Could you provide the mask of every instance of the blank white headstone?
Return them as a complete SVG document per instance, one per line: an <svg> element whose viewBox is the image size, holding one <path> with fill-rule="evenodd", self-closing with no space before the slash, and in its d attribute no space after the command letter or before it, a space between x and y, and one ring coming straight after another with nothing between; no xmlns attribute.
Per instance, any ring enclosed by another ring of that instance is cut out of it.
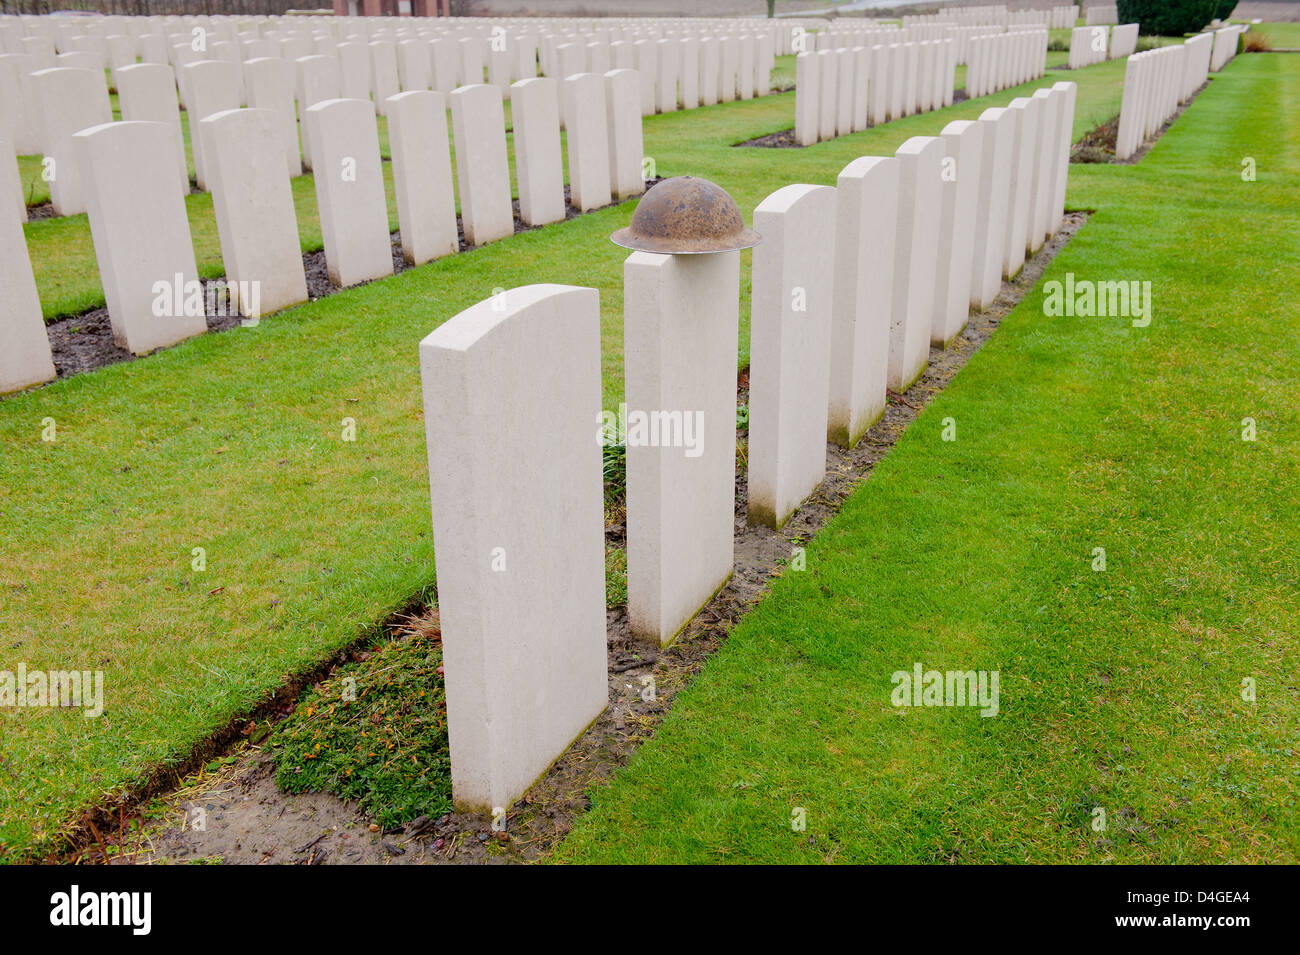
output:
<svg viewBox="0 0 1300 955"><path fill-rule="evenodd" d="M837 179L831 363L827 438L844 447L852 447L884 411L893 300L895 239L898 224L899 160L883 157L860 157L844 167Z"/></svg>
<svg viewBox="0 0 1300 955"><path fill-rule="evenodd" d="M179 110L174 73L170 65L141 63L119 68L116 74L122 120L162 123L172 130L172 150L175 156L183 195L190 192L189 175Z"/></svg>
<svg viewBox="0 0 1300 955"><path fill-rule="evenodd" d="M835 232L826 226L836 216L836 190L832 187L797 184L778 189L759 204L754 213L754 227L764 239L753 251L748 489L748 522L778 528L825 477L827 417L831 352L831 303L835 258Z"/></svg>
<svg viewBox="0 0 1300 955"><path fill-rule="evenodd" d="M662 447L633 442L630 425L627 452L627 564L629 625L634 635L669 644L697 611L731 577L734 555L733 520L734 513L736 377L738 355L739 251L696 255L667 255L637 251L624 260L625 373L628 414L676 416L682 440ZM687 421L701 426L688 446L684 429Z"/></svg>
<svg viewBox="0 0 1300 955"><path fill-rule="evenodd" d="M258 288L257 302L240 300L241 314L257 317L307 300L307 291L290 180L283 163L280 120L274 111L265 109L239 109L216 114L202 121L195 133L205 138L214 210L227 282L238 288Z"/></svg>
<svg viewBox="0 0 1300 955"><path fill-rule="evenodd" d="M608 205L611 200L610 162L603 76L595 73L579 73L567 77L563 82L563 94L566 100L565 114L570 118L566 137L571 205L582 212Z"/></svg>
<svg viewBox="0 0 1300 955"><path fill-rule="evenodd" d="M565 198L559 124L559 105L556 79L548 77L536 77L519 81L512 85L511 98L516 168L521 222L534 226L562 220L565 216ZM634 101L635 116L638 126L640 121L639 104Z"/></svg>
<svg viewBox="0 0 1300 955"><path fill-rule="evenodd" d="M639 79L633 70L618 69L607 72L604 76L611 185L614 198L623 199L643 193L645 189L642 166L643 158L643 129L638 105Z"/></svg>
<svg viewBox="0 0 1300 955"><path fill-rule="evenodd" d="M895 153L900 164L899 207L896 234L895 272L888 380L889 388L902 393L919 377L927 364L934 301L940 207L940 180L943 145L939 137L918 137L907 140Z"/></svg>
<svg viewBox="0 0 1300 955"><path fill-rule="evenodd" d="M53 209L57 215L73 215L86 210L79 164L73 155L71 137L80 130L112 121L113 117L103 73L94 71L58 67L31 73L43 119L45 160Z"/></svg>
<svg viewBox="0 0 1300 955"><path fill-rule="evenodd" d="M328 274L336 285L344 287L390 275L393 271L392 250L374 104L364 100L336 99L319 103L306 110L306 123L311 127L316 155L313 175Z"/></svg>
<svg viewBox="0 0 1300 955"><path fill-rule="evenodd" d="M166 124L147 122L113 122L74 133L72 141L79 162L93 242L115 342L134 354L145 354L207 331L201 303L191 312L185 306L188 292L198 290L198 278L185 202L175 162L171 130Z"/></svg>
<svg viewBox="0 0 1300 955"><path fill-rule="evenodd" d="M603 502L598 420L600 409L600 310L595 289L537 285L506 291L455 316L420 342L420 355L447 708L454 801L465 810L507 809L603 710L608 697L604 575Z"/></svg>
<svg viewBox="0 0 1300 955"><path fill-rule="evenodd" d="M21 221L4 198L17 184L17 167L7 142L0 141L0 179L9 178L9 186L0 181L0 293L0 363L0 394L12 392L53 379L55 371Z"/></svg>
<svg viewBox="0 0 1300 955"><path fill-rule="evenodd" d="M931 344L946 347L965 325L969 311L977 209L982 178L980 166L982 156L984 129L977 121L954 121L945 126L940 136L945 150L940 182L942 189L935 299L931 331Z"/></svg>
<svg viewBox="0 0 1300 955"><path fill-rule="evenodd" d="M462 220L466 242L475 246L511 235L513 231L513 212L505 136L503 103L499 88L483 83L458 88L450 94L456 162Z"/></svg>
<svg viewBox="0 0 1300 955"><path fill-rule="evenodd" d="M398 211L402 249L406 261L417 264L457 252L459 244L444 95L429 91L408 91L392 97L387 105L393 179Z"/></svg>

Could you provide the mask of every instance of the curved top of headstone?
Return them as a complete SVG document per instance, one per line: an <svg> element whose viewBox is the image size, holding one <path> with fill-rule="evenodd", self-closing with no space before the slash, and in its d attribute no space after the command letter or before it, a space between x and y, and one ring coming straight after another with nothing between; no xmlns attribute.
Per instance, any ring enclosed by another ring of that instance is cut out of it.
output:
<svg viewBox="0 0 1300 955"><path fill-rule="evenodd" d="M757 245L761 240L759 233L746 228L737 204L727 192L711 181L691 176L681 176L665 180L652 187L638 204L629 227L616 231L610 238L615 244L633 250L670 254L703 254L739 250Z"/></svg>

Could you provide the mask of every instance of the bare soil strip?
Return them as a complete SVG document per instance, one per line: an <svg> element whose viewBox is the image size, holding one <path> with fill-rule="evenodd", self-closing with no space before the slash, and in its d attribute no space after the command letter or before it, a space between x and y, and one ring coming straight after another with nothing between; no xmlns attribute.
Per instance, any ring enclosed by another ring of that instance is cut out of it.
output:
<svg viewBox="0 0 1300 955"><path fill-rule="evenodd" d="M160 769L148 784L87 816L66 855L85 862L138 862L216 860L244 864L304 864L339 863L434 864L526 862L540 860L590 807L587 792L618 770L655 731L675 700L789 561L794 547L803 545L832 518L859 483L863 482L935 395L942 391L1038 280L1049 263L1087 221L1088 212L1071 212L1058 231L1002 290L992 307L971 315L966 329L947 349L931 348L928 368L904 396L890 393L886 412L851 452L828 444L828 477L780 530L747 526L745 472L738 467L735 521L735 568L730 582L701 610L673 645L663 651L630 638L625 605L607 610L610 703L606 710L509 812L505 832L493 831L490 819L475 813L453 813L432 820L421 817L408 826L381 831L353 806L329 794L286 795L275 786L273 761L258 745L268 729L257 724L287 716L302 690L346 661L360 657L375 638L367 636L208 739L183 765ZM408 612L394 616L383 628L391 638L417 627L437 629L437 609L429 608L416 620ZM133 828L145 800L165 794L163 817ZM206 829L199 832L185 825L196 807L206 813ZM230 760L214 773L201 771L204 764L224 751ZM622 544L625 528L617 523L606 528L607 543ZM748 372L740 373L742 400L747 399Z"/></svg>

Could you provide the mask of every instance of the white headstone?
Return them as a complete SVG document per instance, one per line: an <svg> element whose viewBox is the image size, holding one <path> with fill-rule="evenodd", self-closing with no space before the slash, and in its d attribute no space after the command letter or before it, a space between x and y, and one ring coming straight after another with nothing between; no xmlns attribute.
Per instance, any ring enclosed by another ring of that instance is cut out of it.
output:
<svg viewBox="0 0 1300 955"><path fill-rule="evenodd" d="M171 129L166 124L147 122L115 122L88 128L71 136L80 169L92 237L115 343L136 355L145 354L207 331L202 295L195 302L192 294L200 289L180 173L175 162Z"/></svg>
<svg viewBox="0 0 1300 955"><path fill-rule="evenodd" d="M760 203L754 212L754 227L764 238L753 252L748 483L748 522L778 528L825 477L831 343L831 303L835 258L835 232L826 227L836 216L836 188L798 184L779 188Z"/></svg>
<svg viewBox="0 0 1300 955"><path fill-rule="evenodd" d="M56 214L61 216L77 214L86 210L79 164L72 153L72 135L81 130L112 121L113 117L103 73L97 71L57 67L31 73L43 119L44 173L48 178L52 205Z"/></svg>
<svg viewBox="0 0 1300 955"><path fill-rule="evenodd" d="M626 259L624 269L625 380L629 420L627 456L627 567L629 624L633 635L669 644L700 608L728 579L733 571L736 392L738 351L739 251L696 255L667 255L637 251ZM631 417L655 414L657 422L676 422L679 439L661 447L633 441ZM688 424L693 441L686 442Z"/></svg>
<svg viewBox="0 0 1300 955"><path fill-rule="evenodd" d="M119 68L116 72L118 93L122 119L128 121L153 122L164 123L172 132L172 151L176 159L182 195L190 193L189 174L179 111L174 72L170 66L163 64L140 63Z"/></svg>
<svg viewBox="0 0 1300 955"><path fill-rule="evenodd" d="M511 103L517 180L521 221L530 226L537 226L565 219L564 183L559 124L559 106L556 80L548 76L521 80L511 86ZM634 99L635 120L640 123L639 102Z"/></svg>
<svg viewBox="0 0 1300 955"><path fill-rule="evenodd" d="M906 141L895 153L900 165L899 188L899 208L896 233L895 274L888 379L889 388L900 393L907 390L927 366L935 288L940 202L940 181L943 144L939 138L916 136Z"/></svg>
<svg viewBox="0 0 1300 955"><path fill-rule="evenodd" d="M603 710L608 697L601 461L598 424L600 408L600 308L595 289L537 285L506 291L453 317L421 342L420 355L445 682L453 797L459 808L491 811L508 808Z"/></svg>
<svg viewBox="0 0 1300 955"><path fill-rule="evenodd" d="M499 88L483 83L458 88L450 94L457 173L463 226L466 242L475 246L511 235L513 231L513 213L505 136L503 103Z"/></svg>
<svg viewBox="0 0 1300 955"><path fill-rule="evenodd" d="M393 274L392 250L374 104L365 100L338 99L321 102L306 110L306 122L311 128L316 155L313 175L328 274L336 286L345 287Z"/></svg>
<svg viewBox="0 0 1300 955"><path fill-rule="evenodd" d="M982 177L980 168L983 146L984 127L976 121L954 121L945 126L940 136L944 149L943 165L941 169L941 204L935 298L931 332L931 345L946 347L964 327L969 313L977 212Z"/></svg>
<svg viewBox="0 0 1300 955"><path fill-rule="evenodd" d="M885 157L862 157L846 165L838 176L835 224L835 263L832 305L832 326L827 438L843 447L853 447L865 432L883 413L886 402L887 373L893 302L895 240L898 214L899 160Z"/></svg>
<svg viewBox="0 0 1300 955"><path fill-rule="evenodd" d="M9 144L0 140L0 179L9 179L8 184L0 180L0 394L12 392L53 379L55 372L39 299L20 218L9 210L10 202L4 201L17 185L17 166Z"/></svg>
<svg viewBox="0 0 1300 955"><path fill-rule="evenodd" d="M610 171L609 136L607 128L604 83L603 76L595 73L577 73L563 80L563 94L566 100L565 112L569 119L566 138L571 205L581 212L609 205L612 195Z"/></svg>
<svg viewBox="0 0 1300 955"><path fill-rule="evenodd" d="M388 122L393 180L398 212L402 249L406 261L417 264L457 252L459 244L444 95L429 91L408 91L392 97L388 104ZM520 116L516 112L515 121L519 124Z"/></svg>
<svg viewBox="0 0 1300 955"><path fill-rule="evenodd" d="M306 121L306 111L317 103L341 97L340 60L322 55L313 55L296 59L296 87L302 143L302 162L305 169L313 169L314 147L311 129Z"/></svg>
<svg viewBox="0 0 1300 955"><path fill-rule="evenodd" d="M985 127L981 154L981 184L978 196L975 225L975 243L972 276L971 304L981 309L987 308L996 298L1000 290L1010 206L1010 185L1016 129L1015 118L1004 108L989 108L981 113L979 120Z"/></svg>
<svg viewBox="0 0 1300 955"><path fill-rule="evenodd" d="M216 114L200 122L196 134L205 138L213 202L227 283L237 290L242 289L252 294L239 298L240 314L253 318L306 301L308 296L290 180L284 165L280 118L270 109L239 109Z"/></svg>
<svg viewBox="0 0 1300 955"><path fill-rule="evenodd" d="M293 66L287 61L272 57L248 59L243 65L248 104L251 108L268 109L274 111L278 118L288 173L292 178L302 174L302 166L298 127L293 89Z"/></svg>
<svg viewBox="0 0 1300 955"><path fill-rule="evenodd" d="M616 69L604 74L611 185L614 198L623 199L643 193L645 189L642 166L643 160L643 134L641 116L639 110L639 78L634 70Z"/></svg>
<svg viewBox="0 0 1300 955"><path fill-rule="evenodd" d="M197 123L208 116L218 112L240 108L240 72L238 67L226 60L200 60L183 66L188 94L187 114L191 123ZM206 169L201 137L192 138L191 145L195 169L195 180L199 189L204 191L208 189Z"/></svg>

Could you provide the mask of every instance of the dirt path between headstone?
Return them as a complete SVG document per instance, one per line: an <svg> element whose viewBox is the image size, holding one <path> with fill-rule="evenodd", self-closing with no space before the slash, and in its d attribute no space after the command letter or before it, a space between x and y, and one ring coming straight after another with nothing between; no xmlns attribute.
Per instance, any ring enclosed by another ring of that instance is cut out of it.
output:
<svg viewBox="0 0 1300 955"><path fill-rule="evenodd" d="M165 809L139 828L94 844L83 835L78 861L102 862L106 854L123 863L219 861L238 864L435 864L525 862L540 861L590 806L587 793L623 766L638 746L652 737L679 692L688 685L799 547L825 525L937 393L943 390L1039 279L1047 265L1087 221L1088 212L1068 212L1060 230L1031 258L1013 281L1005 282L990 309L972 314L965 329L947 349L931 348L928 368L904 396L890 393L886 412L851 452L827 445L827 478L779 531L746 525L745 471L738 467L735 521L735 564L732 579L694 618L674 644L665 650L637 642L629 635L625 605L607 609L609 706L508 813L504 832L493 831L491 819L474 813L453 813L385 831L376 826L354 806L329 794L286 795L276 787L272 758L256 743L239 742L219 769L192 774L162 799ZM622 544L622 524L606 527L607 543ZM748 399L748 372L739 377L741 404ZM436 628L436 609L429 609L424 626ZM403 624L390 620L385 629L398 632ZM191 825L201 815L203 829Z"/></svg>

